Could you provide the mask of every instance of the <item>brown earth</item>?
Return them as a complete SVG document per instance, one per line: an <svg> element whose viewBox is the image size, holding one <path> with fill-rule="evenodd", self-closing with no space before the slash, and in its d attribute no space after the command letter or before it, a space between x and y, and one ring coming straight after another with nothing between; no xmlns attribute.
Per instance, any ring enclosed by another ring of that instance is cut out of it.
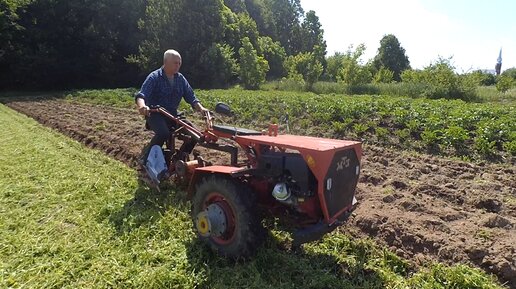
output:
<svg viewBox="0 0 516 289"><path fill-rule="evenodd" d="M496 275L511 288L516 288L516 168L512 165L481 163L476 164L455 160L367 145L364 149L361 176L357 191L358 207L350 221L341 229L357 237L368 236L416 264L438 261L450 264L461 263L472 264ZM132 110L73 103L57 100L9 102L8 106L91 147L99 149L134 168L142 146L150 139L151 133L144 130L142 118ZM227 157L218 152L211 152L201 149L202 156L216 163L228 162Z"/></svg>

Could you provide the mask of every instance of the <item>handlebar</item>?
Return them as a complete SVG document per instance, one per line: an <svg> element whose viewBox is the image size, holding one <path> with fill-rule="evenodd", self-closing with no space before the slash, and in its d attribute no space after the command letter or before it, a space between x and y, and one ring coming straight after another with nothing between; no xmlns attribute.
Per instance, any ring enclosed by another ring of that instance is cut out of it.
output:
<svg viewBox="0 0 516 289"><path fill-rule="evenodd" d="M150 113L159 113L170 119L175 123L176 127L179 127L178 130L184 128L190 136L194 138L198 142L203 142L207 139L216 141L217 137L210 132L213 127L213 118L208 110L203 113L206 125L206 130L204 133L195 127L189 124L184 121L179 117L173 115L164 108L159 106L154 106L148 109Z"/></svg>

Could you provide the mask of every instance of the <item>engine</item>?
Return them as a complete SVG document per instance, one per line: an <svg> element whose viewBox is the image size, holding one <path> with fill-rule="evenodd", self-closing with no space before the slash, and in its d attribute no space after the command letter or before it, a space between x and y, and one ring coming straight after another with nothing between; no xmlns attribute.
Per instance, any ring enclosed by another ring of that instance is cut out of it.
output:
<svg viewBox="0 0 516 289"><path fill-rule="evenodd" d="M258 168L260 175L274 179L275 185L271 195L277 200L285 204L292 205L296 205L298 199L302 199L314 196L317 191L317 180L300 154L294 153L268 152L261 155L258 164Z"/></svg>

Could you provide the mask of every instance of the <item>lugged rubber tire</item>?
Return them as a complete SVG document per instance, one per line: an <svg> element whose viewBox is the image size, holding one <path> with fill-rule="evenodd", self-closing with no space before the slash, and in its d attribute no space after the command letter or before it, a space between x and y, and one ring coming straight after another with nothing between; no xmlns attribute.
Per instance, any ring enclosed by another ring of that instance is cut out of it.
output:
<svg viewBox="0 0 516 289"><path fill-rule="evenodd" d="M203 237L198 233L199 238L204 239L213 250L220 255L233 259L246 259L256 253L256 249L260 246L263 241L265 233L259 216L254 205L252 191L246 186L235 180L230 179L224 176L220 176L214 175L203 179L196 188L196 191L192 201L192 209L191 213L194 226L197 214L204 210L211 203L210 199L214 197L221 199L228 204L232 211L234 216L234 229L230 237L226 238Z"/></svg>

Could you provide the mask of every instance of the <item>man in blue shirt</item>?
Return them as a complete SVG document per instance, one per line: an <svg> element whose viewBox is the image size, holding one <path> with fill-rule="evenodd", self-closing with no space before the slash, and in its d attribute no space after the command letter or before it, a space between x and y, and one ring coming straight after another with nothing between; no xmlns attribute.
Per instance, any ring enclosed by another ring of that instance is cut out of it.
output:
<svg viewBox="0 0 516 289"><path fill-rule="evenodd" d="M176 117L177 115L177 110L182 98L197 111L202 113L207 110L202 105L196 97L191 86L183 75L179 72L182 62L180 54L174 50L167 50L164 54L163 63L162 67L150 73L147 77L138 93L135 97L135 100L139 113L146 116L147 123L149 127L155 134L146 148L142 156L142 162L146 159L148 149L154 145L162 146L170 137L170 130L173 125L171 121L163 115L156 113L149 114L149 106L153 106L158 105L163 107Z"/></svg>

